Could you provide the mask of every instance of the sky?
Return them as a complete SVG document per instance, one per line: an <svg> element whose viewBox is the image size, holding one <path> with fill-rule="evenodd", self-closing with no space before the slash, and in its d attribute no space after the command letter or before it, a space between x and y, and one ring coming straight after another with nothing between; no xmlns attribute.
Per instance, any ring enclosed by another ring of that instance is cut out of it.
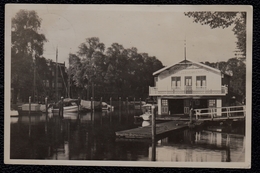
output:
<svg viewBox="0 0 260 173"><path fill-rule="evenodd" d="M194 23L192 18L185 17L184 12L193 11L193 8L188 8L169 6L118 6L112 5L106 6L98 5L94 6L86 5L75 6L71 5L28 5L15 8L12 12L13 17L20 9L35 10L42 20L40 33L44 33L48 41L44 45L44 52L43 56L48 59L56 60L55 51L58 46L58 62L64 62L68 66L68 57L69 53L77 53L78 47L81 43L85 42L86 38L94 37L98 37L101 42L105 44L106 48L110 47L112 43L119 43L125 48L137 47L139 53L147 53L151 56L155 56L166 66L184 59L184 40L186 40L186 58L199 62L204 61L214 62L221 61L226 61L230 58L234 57L234 52L236 49L236 38L231 27L224 29L220 28L212 29L207 25L202 25L198 23Z"/></svg>

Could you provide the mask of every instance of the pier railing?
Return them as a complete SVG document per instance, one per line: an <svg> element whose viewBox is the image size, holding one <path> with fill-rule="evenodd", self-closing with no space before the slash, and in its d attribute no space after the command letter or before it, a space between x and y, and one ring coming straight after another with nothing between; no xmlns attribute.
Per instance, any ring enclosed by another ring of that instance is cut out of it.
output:
<svg viewBox="0 0 260 173"><path fill-rule="evenodd" d="M226 86L220 86L222 87L218 90L207 89L206 87L199 87L193 88L195 89L188 87L190 88L175 88L163 89L159 89L156 87L149 87L149 94L150 96L163 95L182 95L186 94L191 95L196 95L200 94L207 95L213 95L217 94L224 95L228 93L228 90Z"/></svg>
<svg viewBox="0 0 260 173"><path fill-rule="evenodd" d="M196 120L212 119L222 119L237 118L241 117L242 118L246 116L246 106L244 105L242 106L238 106L222 107L212 108L198 109L194 109L195 113Z"/></svg>

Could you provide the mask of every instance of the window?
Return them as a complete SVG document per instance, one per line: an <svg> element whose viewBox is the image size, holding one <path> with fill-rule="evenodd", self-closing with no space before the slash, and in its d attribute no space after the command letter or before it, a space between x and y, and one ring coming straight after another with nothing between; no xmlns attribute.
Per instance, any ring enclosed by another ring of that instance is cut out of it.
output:
<svg viewBox="0 0 260 173"><path fill-rule="evenodd" d="M206 85L206 76L197 76L196 79L196 86L199 87L205 87Z"/></svg>
<svg viewBox="0 0 260 173"><path fill-rule="evenodd" d="M45 86L48 87L49 87L49 80L45 80Z"/></svg>
<svg viewBox="0 0 260 173"><path fill-rule="evenodd" d="M181 77L172 77L172 83L171 84L172 88L180 88L181 84Z"/></svg>
<svg viewBox="0 0 260 173"><path fill-rule="evenodd" d="M185 79L185 86L192 86L192 77L190 76L186 76Z"/></svg>
<svg viewBox="0 0 260 173"><path fill-rule="evenodd" d="M168 106L168 100L162 100L162 106Z"/></svg>

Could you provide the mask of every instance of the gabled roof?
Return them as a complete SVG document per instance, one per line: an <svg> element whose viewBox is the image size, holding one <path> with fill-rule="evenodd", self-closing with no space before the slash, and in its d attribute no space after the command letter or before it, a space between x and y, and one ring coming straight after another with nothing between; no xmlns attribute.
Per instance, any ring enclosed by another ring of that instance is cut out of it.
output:
<svg viewBox="0 0 260 173"><path fill-rule="evenodd" d="M186 61L188 61L192 63L203 67L212 71L214 71L218 73L222 73L221 72L219 69L215 69L215 68L209 66L202 63L196 62L189 59L186 59ZM169 66L167 66L153 73L153 75L156 75L166 70L170 69L170 68L183 62L184 64L185 62L185 60L183 60L177 63L175 63Z"/></svg>

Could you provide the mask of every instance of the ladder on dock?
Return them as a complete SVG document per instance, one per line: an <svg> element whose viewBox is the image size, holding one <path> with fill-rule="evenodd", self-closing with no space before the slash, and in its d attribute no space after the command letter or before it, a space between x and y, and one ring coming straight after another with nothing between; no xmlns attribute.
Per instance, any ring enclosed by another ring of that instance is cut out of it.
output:
<svg viewBox="0 0 260 173"><path fill-rule="evenodd" d="M219 120L236 119L244 119L246 115L246 106L244 105L242 106L234 106L224 107L210 108L198 109L194 109L195 113L195 119L198 120L212 120L214 121Z"/></svg>

